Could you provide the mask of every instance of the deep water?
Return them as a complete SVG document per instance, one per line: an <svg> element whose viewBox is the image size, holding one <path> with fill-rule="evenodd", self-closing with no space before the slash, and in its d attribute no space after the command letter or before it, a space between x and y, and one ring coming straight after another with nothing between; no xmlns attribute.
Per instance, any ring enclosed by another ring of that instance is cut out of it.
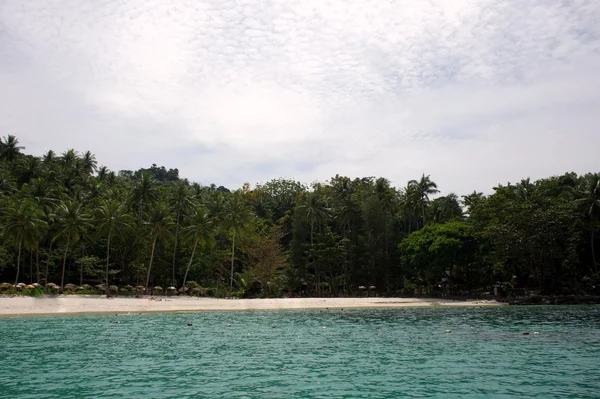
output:
<svg viewBox="0 0 600 399"><path fill-rule="evenodd" d="M0 397L5 398L600 398L600 307L563 307L436 308L349 310L212 312L201 313L46 317L0 319Z"/></svg>

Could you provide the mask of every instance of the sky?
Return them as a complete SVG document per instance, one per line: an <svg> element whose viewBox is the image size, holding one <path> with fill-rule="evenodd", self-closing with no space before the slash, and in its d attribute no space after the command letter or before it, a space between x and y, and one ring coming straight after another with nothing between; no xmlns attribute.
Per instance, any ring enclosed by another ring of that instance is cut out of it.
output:
<svg viewBox="0 0 600 399"><path fill-rule="evenodd" d="M444 193L468 194L474 190L490 193L496 184L546 177L570 171L581 173L600 171L600 2L596 0L165 0L0 0L0 136L15 135L30 154L41 155L51 148L59 154L70 148L95 153L99 163L113 170L135 170L155 164L179 169L181 176L206 185L213 183L233 188L281 177L307 182L325 181L337 174L353 177L383 176L399 187L428 173Z"/></svg>

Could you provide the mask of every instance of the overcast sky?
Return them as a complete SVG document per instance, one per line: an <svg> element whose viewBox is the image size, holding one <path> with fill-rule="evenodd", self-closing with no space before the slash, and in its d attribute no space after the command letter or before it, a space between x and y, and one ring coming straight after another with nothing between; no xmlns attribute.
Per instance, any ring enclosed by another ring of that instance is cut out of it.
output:
<svg viewBox="0 0 600 399"><path fill-rule="evenodd" d="M426 172L444 192L490 191L494 185L527 177L537 178L568 172L600 171L600 4L599 0L237 0L114 0L108 1L0 0L0 136L16 135L28 153L39 155L51 148L60 153L69 148L96 153L99 163L113 170L146 168L153 163L180 170L180 175L203 184L215 183L233 188L278 177L296 178L305 182L324 181L337 174L352 176L385 176L398 187Z"/></svg>

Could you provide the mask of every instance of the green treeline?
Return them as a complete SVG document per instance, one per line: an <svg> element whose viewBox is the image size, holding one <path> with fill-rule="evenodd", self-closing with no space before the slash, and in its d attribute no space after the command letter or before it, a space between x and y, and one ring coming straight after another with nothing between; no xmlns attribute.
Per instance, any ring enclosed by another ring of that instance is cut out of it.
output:
<svg viewBox="0 0 600 399"><path fill-rule="evenodd" d="M456 194L440 195L436 184L426 174L400 188L392 187L387 179L371 177L352 179L340 175L309 187L294 180L276 179L252 188L247 184L235 191L213 185L205 186L180 178L178 170L158 167L116 173L98 165L92 153L69 150L59 155L50 150L41 157L26 155L14 136L6 136L0 142L0 281L32 283L128 285L151 287L156 285L180 287L189 284L203 287L215 295L249 296L310 295L352 295L366 288L385 294L432 294L443 290L455 294L490 292L498 282L511 287L535 287L546 293L570 293L597 292L600 279L597 263L597 230L600 219L600 173L578 176L572 173L550 178L494 187L494 194L487 196L476 192L459 198Z"/></svg>

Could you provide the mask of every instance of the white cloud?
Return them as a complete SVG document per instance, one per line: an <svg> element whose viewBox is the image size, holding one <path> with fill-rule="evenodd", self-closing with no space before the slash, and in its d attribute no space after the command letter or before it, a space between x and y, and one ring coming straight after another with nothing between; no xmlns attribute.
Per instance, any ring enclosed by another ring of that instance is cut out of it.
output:
<svg viewBox="0 0 600 399"><path fill-rule="evenodd" d="M31 2L4 0L0 10L0 134L16 134L29 151L39 154L50 148L61 151L72 147L95 152L100 162L114 169L135 169L155 163L180 168L181 174L196 181L234 186L281 176L294 177L307 182L327 179L337 173L353 176L382 175L401 185L425 171L446 191L490 190L495 184L528 176L536 178L571 170L584 172L596 169L594 149L599 145L600 74L600 5L594 0L560 1L523 1L463 0L430 2L370 0L239 1L235 6L225 0L201 1L131 0L75 3L68 6L58 0Z"/></svg>

